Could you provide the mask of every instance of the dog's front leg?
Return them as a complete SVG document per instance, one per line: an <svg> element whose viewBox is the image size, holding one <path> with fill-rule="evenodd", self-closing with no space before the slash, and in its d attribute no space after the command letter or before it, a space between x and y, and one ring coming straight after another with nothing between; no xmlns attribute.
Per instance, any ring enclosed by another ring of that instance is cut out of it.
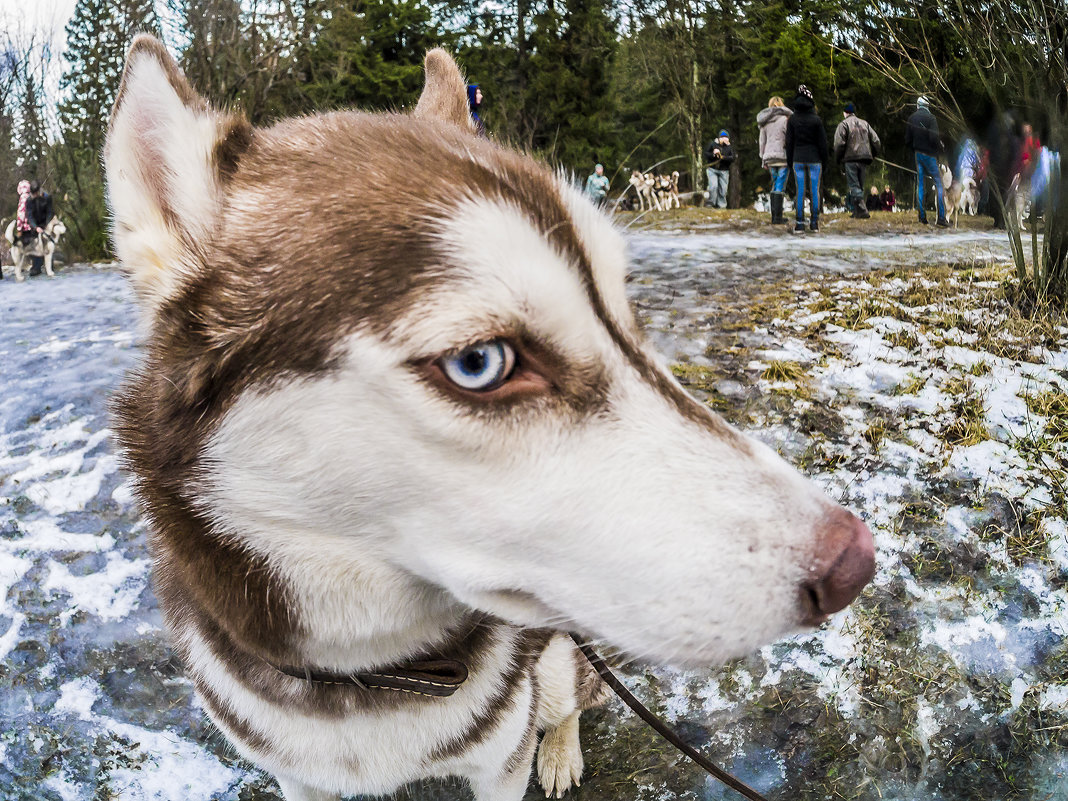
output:
<svg viewBox="0 0 1068 801"><path fill-rule="evenodd" d="M341 796L316 789L295 780L280 777L276 777L283 796L286 801L340 801Z"/></svg>
<svg viewBox="0 0 1068 801"><path fill-rule="evenodd" d="M24 280L24 277L22 271L23 254L20 252L17 257L13 258L16 281L20 282Z"/></svg>
<svg viewBox="0 0 1068 801"><path fill-rule="evenodd" d="M52 266L53 261L54 251L46 251L44 258L44 264L46 275L49 277L54 277L54 274Z"/></svg>
<svg viewBox="0 0 1068 801"><path fill-rule="evenodd" d="M526 792L529 781L534 753L534 740L531 739L530 747L525 755L519 761L519 767L503 775L496 773L468 777L475 801L521 801Z"/></svg>

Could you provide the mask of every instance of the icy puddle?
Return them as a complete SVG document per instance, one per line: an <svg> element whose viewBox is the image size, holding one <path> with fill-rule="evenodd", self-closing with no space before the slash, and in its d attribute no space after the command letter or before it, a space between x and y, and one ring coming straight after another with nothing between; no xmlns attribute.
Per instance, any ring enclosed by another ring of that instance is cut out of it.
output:
<svg viewBox="0 0 1068 801"><path fill-rule="evenodd" d="M1068 536L1065 468L1068 442L1068 329L1022 321L1005 306L994 270L964 266L1006 257L1000 235L942 233L912 237L767 237L749 234L640 233L633 237L630 288L639 316L683 383L720 413L769 442L867 520L877 538L879 574L858 603L819 631L778 643L714 672L624 669L630 687L718 760L774 799L829 798L928 800L1068 797ZM149 581L145 536L112 447L106 408L110 392L139 357L132 295L115 272L83 270L0 289L0 799L273 799L273 782L236 758L208 724L165 643ZM586 716L586 775L575 799L731 799L616 706ZM416 786L402 796L422 800L468 798L456 784Z"/></svg>

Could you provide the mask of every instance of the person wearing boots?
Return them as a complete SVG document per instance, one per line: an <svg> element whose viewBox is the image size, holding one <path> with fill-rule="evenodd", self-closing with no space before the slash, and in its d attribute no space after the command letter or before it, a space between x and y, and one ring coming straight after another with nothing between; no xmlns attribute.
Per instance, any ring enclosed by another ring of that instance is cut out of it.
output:
<svg viewBox="0 0 1068 801"><path fill-rule="evenodd" d="M854 103L848 103L844 108L842 121L837 127L834 138L835 159L844 166L853 218L865 219L870 217L865 202L863 189L865 172L881 149L881 142L878 136L868 123L856 115Z"/></svg>
<svg viewBox="0 0 1068 801"><path fill-rule="evenodd" d="M810 231L819 232L820 181L823 168L828 158L828 142L825 127L816 112L812 92L804 85L800 85L794 103L794 113L788 120L786 131L786 151L788 168L794 173L797 189L795 233L805 233L804 202L806 187L809 192L811 206Z"/></svg>
<svg viewBox="0 0 1068 801"><path fill-rule="evenodd" d="M714 208L727 208L727 203L729 180L729 169L735 158L735 153L730 141L728 130L721 130L716 139L709 143L704 154L707 165L708 190L709 194L707 206Z"/></svg>
<svg viewBox="0 0 1068 801"><path fill-rule="evenodd" d="M784 224L783 211L784 194L788 175L786 151L786 131L787 123L793 112L785 106L781 96L772 96L768 102L768 107L760 111L757 116L757 123L759 127L759 154L762 161L762 166L770 172L772 189L770 197L771 213L771 223L776 224Z"/></svg>
<svg viewBox="0 0 1068 801"><path fill-rule="evenodd" d="M944 190L936 157L943 151L937 120L929 109L929 100L925 97L919 97L917 101L917 110L908 119L906 130L906 145L914 151L918 182L917 186L919 223L928 224L924 206L925 184L925 177L929 176L933 181L936 190L938 218L936 224L940 227L948 227L945 213Z"/></svg>

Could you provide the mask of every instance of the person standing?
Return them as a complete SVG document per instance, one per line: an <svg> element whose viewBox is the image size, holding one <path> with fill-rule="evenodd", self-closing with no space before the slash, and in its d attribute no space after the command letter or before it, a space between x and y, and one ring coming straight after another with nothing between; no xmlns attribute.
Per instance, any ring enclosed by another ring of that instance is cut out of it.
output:
<svg viewBox="0 0 1068 801"><path fill-rule="evenodd" d="M30 185L30 197L27 203L27 217L30 224L34 229L38 237L44 236L46 230L54 215L54 209L51 195L44 191L39 181L33 180ZM29 276L36 276L41 274L44 261L44 257L34 255L32 259L32 264Z"/></svg>
<svg viewBox="0 0 1068 801"><path fill-rule="evenodd" d="M36 231L29 214L29 204L31 197L31 183L26 180L20 180L17 185L18 202L15 229L15 237L20 243L21 247L25 249L36 237Z"/></svg>
<svg viewBox="0 0 1068 801"><path fill-rule="evenodd" d="M487 136L485 125L479 113L483 100L483 94L478 84L472 84L467 86L467 91L470 111L477 135L483 137Z"/></svg>
<svg viewBox="0 0 1068 801"><path fill-rule="evenodd" d="M606 197L610 184L609 180L604 174L604 168L602 164L596 164L594 173L588 176L585 186L585 190L588 197L599 205L603 204Z"/></svg>
<svg viewBox="0 0 1068 801"><path fill-rule="evenodd" d="M881 147L881 141L876 133L867 122L856 115L854 103L849 103L844 107L843 118L835 131L834 144L836 160L844 165L853 218L865 219L871 217L866 207L863 188L866 169L878 154Z"/></svg>
<svg viewBox="0 0 1068 801"><path fill-rule="evenodd" d="M717 138L707 145L704 156L707 166L708 189L709 195L707 205L711 207L726 208L729 182L729 169L736 157L727 130L721 130Z"/></svg>
<svg viewBox="0 0 1068 801"><path fill-rule="evenodd" d="M794 112L788 121L786 131L786 151L788 167L794 174L797 187L796 216L795 233L803 233L805 229L804 202L806 187L808 188L811 206L810 228L814 233L819 231L818 223L820 204L820 181L823 167L828 160L828 140L822 121L816 113L812 92L804 85L800 85L794 103Z"/></svg>
<svg viewBox="0 0 1068 801"><path fill-rule="evenodd" d="M776 224L783 224L783 208L784 194L788 175L786 151L786 129L788 121L794 112L785 107L782 97L774 96L768 100L768 107L759 112L756 119L760 130L759 137L759 154L762 161L762 166L770 172L772 189L770 197L771 213L771 223Z"/></svg>
<svg viewBox="0 0 1068 801"><path fill-rule="evenodd" d="M917 109L909 118L907 122L905 144L914 151L917 174L918 219L921 224L928 224L924 205L925 181L928 176L933 180L936 190L938 218L936 224L941 227L949 227L945 214L944 191L936 157L943 151L937 120L929 109L928 98L920 96L917 101Z"/></svg>

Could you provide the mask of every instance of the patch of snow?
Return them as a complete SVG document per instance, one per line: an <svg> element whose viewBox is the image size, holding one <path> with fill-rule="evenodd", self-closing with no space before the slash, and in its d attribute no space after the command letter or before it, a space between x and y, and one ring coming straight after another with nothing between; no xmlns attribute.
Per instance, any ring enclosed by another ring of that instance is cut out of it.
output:
<svg viewBox="0 0 1068 801"><path fill-rule="evenodd" d="M128 616L136 606L147 582L148 559L127 560L115 552L109 552L105 569L83 576L72 575L66 566L56 562L51 562L49 575L42 588L48 590L60 590L70 594L70 610L81 609L104 620L117 620Z"/></svg>

